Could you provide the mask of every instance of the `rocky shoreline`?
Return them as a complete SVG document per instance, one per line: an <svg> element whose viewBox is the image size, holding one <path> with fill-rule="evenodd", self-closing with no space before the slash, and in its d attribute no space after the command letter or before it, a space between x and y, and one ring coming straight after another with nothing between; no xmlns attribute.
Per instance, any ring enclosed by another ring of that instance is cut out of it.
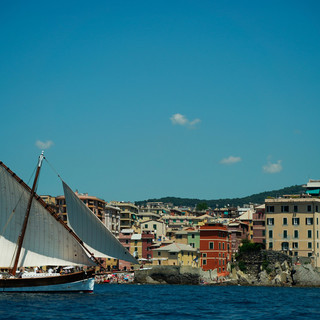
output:
<svg viewBox="0 0 320 320"><path fill-rule="evenodd" d="M187 266L153 266L147 269L135 271L134 283L145 284L171 284L194 285L230 285L253 286L265 286L316 287L320 287L320 273L308 263L301 264L297 263L293 263L291 257L279 252L260 250L262 251L248 253L239 255L236 260L228 266L229 276L219 277L216 270L203 271L201 268L194 268Z"/></svg>

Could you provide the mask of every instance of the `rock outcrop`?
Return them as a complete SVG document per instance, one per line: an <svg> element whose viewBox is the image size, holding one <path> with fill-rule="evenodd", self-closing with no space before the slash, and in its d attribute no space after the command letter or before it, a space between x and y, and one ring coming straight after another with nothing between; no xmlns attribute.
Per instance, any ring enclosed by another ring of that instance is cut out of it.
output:
<svg viewBox="0 0 320 320"><path fill-rule="evenodd" d="M251 252L239 255L236 262L232 266L232 271L230 275L231 279L238 284L243 285L272 286L320 286L320 273L310 265L312 264L292 264L292 258L280 252L260 250L262 251Z"/></svg>
<svg viewBox="0 0 320 320"><path fill-rule="evenodd" d="M199 284L200 280L200 268L194 268L186 266L154 266L148 269L139 270L135 271L135 283L150 284Z"/></svg>

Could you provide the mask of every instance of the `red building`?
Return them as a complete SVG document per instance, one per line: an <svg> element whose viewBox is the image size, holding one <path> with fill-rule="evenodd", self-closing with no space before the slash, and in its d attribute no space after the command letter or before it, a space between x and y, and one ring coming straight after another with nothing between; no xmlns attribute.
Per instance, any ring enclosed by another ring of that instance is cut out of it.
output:
<svg viewBox="0 0 320 320"><path fill-rule="evenodd" d="M142 238L142 261L150 260L153 258L153 254L152 247L154 236L151 232L143 232L141 236ZM145 259L147 260L144 260Z"/></svg>
<svg viewBox="0 0 320 320"><path fill-rule="evenodd" d="M200 227L200 248L201 258L200 265L204 271L217 269L218 274L222 275L227 273L227 264L231 259L231 255L230 238L229 233L226 226L220 224L216 224L210 223Z"/></svg>

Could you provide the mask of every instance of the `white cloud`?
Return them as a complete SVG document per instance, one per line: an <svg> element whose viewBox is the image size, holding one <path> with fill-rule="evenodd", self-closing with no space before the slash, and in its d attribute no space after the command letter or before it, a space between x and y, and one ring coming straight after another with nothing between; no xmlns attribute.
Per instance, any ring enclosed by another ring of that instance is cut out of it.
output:
<svg viewBox="0 0 320 320"><path fill-rule="evenodd" d="M226 158L225 158L220 161L221 164L233 164L241 161L242 160L241 157L228 156L230 157Z"/></svg>
<svg viewBox="0 0 320 320"><path fill-rule="evenodd" d="M184 115L177 113L178 114L174 114L170 119L172 123L172 124L177 125L192 127L193 127L197 124L201 122L201 120L197 118L191 121L187 119Z"/></svg>
<svg viewBox="0 0 320 320"><path fill-rule="evenodd" d="M35 143L38 148L44 150L44 149L48 149L54 144L53 141L49 140L45 142L43 142L39 140L37 140L36 143Z"/></svg>
<svg viewBox="0 0 320 320"><path fill-rule="evenodd" d="M281 171L282 171L283 168L282 167L281 162L283 161L279 160L275 163L271 163L270 161L264 166L263 167L263 171L266 173L277 173Z"/></svg>

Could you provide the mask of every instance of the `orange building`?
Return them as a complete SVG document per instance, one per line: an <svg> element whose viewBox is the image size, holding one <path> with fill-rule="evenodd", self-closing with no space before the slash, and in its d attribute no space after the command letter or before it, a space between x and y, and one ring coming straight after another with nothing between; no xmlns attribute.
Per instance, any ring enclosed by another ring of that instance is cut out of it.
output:
<svg viewBox="0 0 320 320"><path fill-rule="evenodd" d="M230 236L226 226L221 224L209 223L200 227L200 249L201 257L200 266L204 271L217 269L218 274L222 275L227 273L227 264L231 259L231 255Z"/></svg>

